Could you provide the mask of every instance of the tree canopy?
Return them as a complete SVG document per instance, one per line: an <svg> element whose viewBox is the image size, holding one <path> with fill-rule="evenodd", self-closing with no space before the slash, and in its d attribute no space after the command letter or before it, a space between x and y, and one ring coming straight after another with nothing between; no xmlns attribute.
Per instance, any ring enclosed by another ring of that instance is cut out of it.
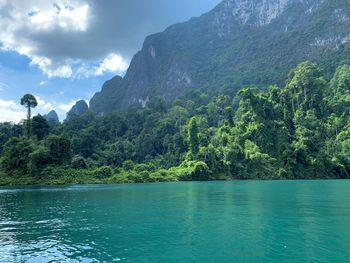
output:
<svg viewBox="0 0 350 263"><path fill-rule="evenodd" d="M314 63L308 61L291 70L284 87L271 86L264 90L253 87L242 88L235 97L227 94L208 95L199 90L191 92L182 98L170 103L158 97L153 99L143 108L130 108L127 112L98 116L89 111L80 116L71 116L62 124L50 124L39 115L32 118L32 137L23 137L22 124L16 125L8 123L0 124L0 138L1 168L11 180L21 181L24 176L29 175L36 182L53 182L57 183L76 182L143 182L189 180L234 179L277 179L350 178L350 67L346 65L339 66L332 78L327 79L320 68ZM35 106L35 101L27 95L24 105Z"/></svg>
<svg viewBox="0 0 350 263"><path fill-rule="evenodd" d="M38 104L37 100L36 99L33 95L29 94L25 94L21 99L20 101L21 105L27 108L27 117L26 128L27 136L31 136L32 123L31 122L31 109L36 107Z"/></svg>

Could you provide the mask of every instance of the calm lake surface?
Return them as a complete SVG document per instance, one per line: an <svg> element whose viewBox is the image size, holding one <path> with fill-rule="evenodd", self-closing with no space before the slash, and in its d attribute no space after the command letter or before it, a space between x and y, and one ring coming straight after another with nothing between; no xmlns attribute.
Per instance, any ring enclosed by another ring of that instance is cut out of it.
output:
<svg viewBox="0 0 350 263"><path fill-rule="evenodd" d="M16 189L12 188L0 188L0 262L111 262L115 261L126 262L350 262L350 181L287 181L265 182L256 181L242 182L230 182L178 183L125 185L53 187Z"/></svg>

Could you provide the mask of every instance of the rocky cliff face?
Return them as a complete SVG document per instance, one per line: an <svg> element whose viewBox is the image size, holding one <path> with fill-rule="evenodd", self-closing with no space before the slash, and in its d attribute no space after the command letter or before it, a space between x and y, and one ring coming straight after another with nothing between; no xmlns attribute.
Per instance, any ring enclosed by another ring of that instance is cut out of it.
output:
<svg viewBox="0 0 350 263"><path fill-rule="evenodd" d="M262 26L266 25L270 23L275 19L279 17L288 8L294 5L300 4L304 6L306 12L311 13L319 7L323 2L323 0L226 0L217 8L216 17L219 22L219 25L230 19L238 21L241 24L248 24L258 26Z"/></svg>
<svg viewBox="0 0 350 263"><path fill-rule="evenodd" d="M145 106L149 100L156 96L161 96L168 100L172 100L182 96L192 89L201 89L209 93L228 92L233 94L242 87L250 85L265 87L270 84L283 84L283 78L288 72L290 68L305 60L313 60L323 66L326 72L331 72L337 64L350 59L350 2L346 0L224 0L210 12L198 18L194 18L187 22L169 27L164 32L152 35L146 38L142 50L135 55L124 78L116 77L105 83L101 91L96 94L90 102L90 109L96 113L103 114L117 110L124 110L133 105Z"/></svg>

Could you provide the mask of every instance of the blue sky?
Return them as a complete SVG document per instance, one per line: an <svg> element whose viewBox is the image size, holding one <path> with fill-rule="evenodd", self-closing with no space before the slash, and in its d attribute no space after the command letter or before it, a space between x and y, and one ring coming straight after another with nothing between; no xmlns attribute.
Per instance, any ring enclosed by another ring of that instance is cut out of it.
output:
<svg viewBox="0 0 350 263"><path fill-rule="evenodd" d="M0 121L12 121L17 122L25 117L25 111L18 102L23 94L30 93L37 97L39 104L35 112L43 114L53 109L57 111L61 120L76 100L83 99L88 101L94 93L100 90L104 82L115 75L124 75L134 53L141 48L143 40L149 34L161 31L173 23L185 21L194 16L198 16L214 7L220 0L118 0L25 0L0 0Z"/></svg>

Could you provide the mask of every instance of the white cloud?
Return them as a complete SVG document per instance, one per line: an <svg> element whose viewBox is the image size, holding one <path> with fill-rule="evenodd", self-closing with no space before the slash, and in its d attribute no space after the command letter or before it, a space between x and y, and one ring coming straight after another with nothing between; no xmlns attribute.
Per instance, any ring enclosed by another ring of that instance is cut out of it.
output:
<svg viewBox="0 0 350 263"><path fill-rule="evenodd" d="M117 41L120 42L119 36L116 40L114 34L109 31L105 30L106 25L98 24L100 19L104 20L101 13L95 14L93 8L107 8L99 2L82 0L0 0L0 51L14 51L30 59L30 64L38 67L44 74L50 78L60 77L61 78L75 78L97 76L103 75L105 73L113 73L121 75L127 70L129 60L111 50L119 46L113 42ZM109 34L103 36L104 40L98 41L100 32L104 34ZM104 28L98 28L99 25Z"/></svg>
<svg viewBox="0 0 350 263"><path fill-rule="evenodd" d="M18 122L21 120L26 118L26 111L18 105L12 100L4 100L0 99L0 122Z"/></svg>
<svg viewBox="0 0 350 263"><path fill-rule="evenodd" d="M48 76L53 77L67 77L82 76L86 74L77 74L77 71L86 72L90 75L103 72L110 68L106 63L97 72L93 73L100 66L110 53L121 54L124 60L128 63L136 51L140 49L146 36L156 32L162 31L168 26L177 22L181 22L205 12L221 0L208 0L200 1L179 0L175 1L171 0L111 0L107 1L99 0L0 0L0 45L3 49L17 52L26 56ZM112 72L116 71L115 66Z"/></svg>
<svg viewBox="0 0 350 263"><path fill-rule="evenodd" d="M37 100L38 104L38 106L37 106L39 110L49 111L53 109L54 108L52 104L49 102L47 102L42 99L38 96L35 96Z"/></svg>
<svg viewBox="0 0 350 263"><path fill-rule="evenodd" d="M70 6L53 4L52 8L47 10L33 9L29 14L29 21L32 25L44 30L51 29L57 26L65 30L70 31L86 31L88 25L88 21L89 5L85 4L76 7Z"/></svg>
<svg viewBox="0 0 350 263"><path fill-rule="evenodd" d="M66 104L62 104L58 105L58 108L66 112L67 112L75 105L76 101L72 100L72 101Z"/></svg>
<svg viewBox="0 0 350 263"><path fill-rule="evenodd" d="M123 71L127 70L128 65L121 55L115 54L111 53L113 54L111 54L103 60L103 61L95 71L95 74L98 75L102 75L106 72L117 73L125 72Z"/></svg>
<svg viewBox="0 0 350 263"><path fill-rule="evenodd" d="M6 100L0 99L0 122L13 122L17 123L26 118L27 111L23 106L16 102L12 100ZM42 115L46 114L51 110L55 109L61 118L62 120L65 116L66 112L70 110L75 103L75 100L67 104L60 104L48 102L44 100L38 96L35 96L38 102L38 106L32 110L32 114L35 115L40 113Z"/></svg>
<svg viewBox="0 0 350 263"><path fill-rule="evenodd" d="M76 70L76 76L79 77L83 77L100 76L106 73L112 73L121 75L122 74L127 70L128 66L128 64L121 55L113 53L110 53L104 60L97 65L99 66L94 66L83 64Z"/></svg>
<svg viewBox="0 0 350 263"><path fill-rule="evenodd" d="M2 8L7 2L7 0L0 0L0 8Z"/></svg>
<svg viewBox="0 0 350 263"><path fill-rule="evenodd" d="M89 5L79 0L68 1L38 0L40 1L28 0L24 1L20 0L0 0L0 50L7 51L14 51L29 58L32 64L37 66L49 77L59 77L68 78L73 75L73 66L80 63L79 59L73 59L67 56L57 57L43 53L43 48L50 50L54 47L47 46L40 38L45 37L52 39L55 37L55 33L60 34L67 34L83 32L87 30L89 25L90 9ZM53 51L58 53L58 50Z"/></svg>
<svg viewBox="0 0 350 263"><path fill-rule="evenodd" d="M61 62L65 64L62 65L59 63L54 64L51 59L44 57L36 56L32 56L28 53L29 54L21 54L23 55L27 55L30 59L31 57L32 60L31 64L36 65L50 78L54 77L58 77L67 78L71 77L73 72L71 66L64 63L70 63L67 61Z"/></svg>

